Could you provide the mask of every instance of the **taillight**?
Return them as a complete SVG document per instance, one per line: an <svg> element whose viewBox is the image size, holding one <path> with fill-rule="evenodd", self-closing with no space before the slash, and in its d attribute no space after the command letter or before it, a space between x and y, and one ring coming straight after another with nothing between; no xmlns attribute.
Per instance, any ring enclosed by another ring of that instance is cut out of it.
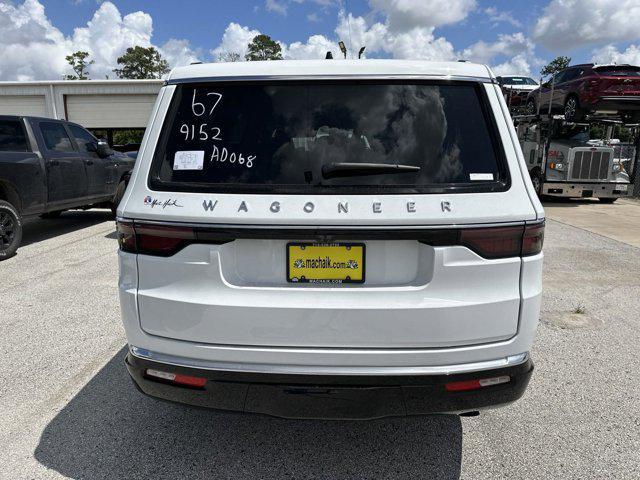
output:
<svg viewBox="0 0 640 480"><path fill-rule="evenodd" d="M117 221L116 227L117 231L118 238L118 242L121 250L134 253L136 252L136 244L135 233L133 225L133 222L125 221Z"/></svg>
<svg viewBox="0 0 640 480"><path fill-rule="evenodd" d="M141 224L123 221L117 221L117 228L119 244L121 249L128 252L159 256L170 256L176 253L187 245L196 238L192 227L164 226L149 224Z"/></svg>
<svg viewBox="0 0 640 480"><path fill-rule="evenodd" d="M463 229L460 233L460 243L474 251L485 258L493 259L520 256L528 256L538 254L542 249L544 234L544 222L530 225L513 227L503 227L481 228Z"/></svg>
<svg viewBox="0 0 640 480"><path fill-rule="evenodd" d="M544 222L535 224L526 225L522 242L522 251L521 255L524 256L536 255L542 251L544 236Z"/></svg>
<svg viewBox="0 0 640 480"><path fill-rule="evenodd" d="M516 227L482 228L465 229L461 230L460 240L463 245L466 246L483 257L492 259L499 258L519 256L521 251L521 244L523 233L523 226Z"/></svg>

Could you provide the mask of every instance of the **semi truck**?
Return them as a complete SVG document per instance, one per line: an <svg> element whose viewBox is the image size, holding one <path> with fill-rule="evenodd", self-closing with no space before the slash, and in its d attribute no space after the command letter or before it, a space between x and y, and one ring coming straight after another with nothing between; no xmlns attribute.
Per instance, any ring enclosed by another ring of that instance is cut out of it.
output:
<svg viewBox="0 0 640 480"><path fill-rule="evenodd" d="M568 122L563 115L525 115L513 117L514 123L526 163L534 186L539 196L574 198L594 197L605 203L613 203L619 198L633 195L637 164L639 124L626 124L621 121L592 117L586 122ZM615 127L624 127L628 139L624 142L614 138L614 132L621 129ZM591 138L591 132L602 132L601 138Z"/></svg>

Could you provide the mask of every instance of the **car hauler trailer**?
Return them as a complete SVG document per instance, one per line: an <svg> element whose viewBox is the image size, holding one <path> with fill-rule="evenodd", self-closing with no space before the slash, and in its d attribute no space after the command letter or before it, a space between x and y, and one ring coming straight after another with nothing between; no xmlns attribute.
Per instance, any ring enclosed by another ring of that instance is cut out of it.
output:
<svg viewBox="0 0 640 480"><path fill-rule="evenodd" d="M514 122L525 160L533 183L537 193L541 196L564 197L568 198L595 197L610 204L618 198L633 195L636 174L640 126L636 124L626 124L621 121L595 117L582 122L567 122L562 115L525 115L512 117ZM624 142L612 138L614 130L619 125L629 130L629 140ZM590 139L590 133L595 125L601 127L603 134L601 139Z"/></svg>

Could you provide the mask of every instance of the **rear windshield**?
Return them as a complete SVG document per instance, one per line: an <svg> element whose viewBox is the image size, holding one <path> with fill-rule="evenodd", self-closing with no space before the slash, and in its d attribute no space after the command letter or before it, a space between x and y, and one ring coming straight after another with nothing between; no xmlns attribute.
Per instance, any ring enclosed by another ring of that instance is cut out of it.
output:
<svg viewBox="0 0 640 480"><path fill-rule="evenodd" d="M162 190L217 192L354 193L389 190L393 193L468 190L502 190L506 188L507 175L495 134L495 126L487 111L485 94L478 83L432 83L316 82L261 84L257 83L185 84L177 86L154 158L150 179L150 188Z"/></svg>
<svg viewBox="0 0 640 480"><path fill-rule="evenodd" d="M502 77L503 79L503 83L506 84L510 85L514 84L531 85L537 85L537 83L532 79L528 77Z"/></svg>
<svg viewBox="0 0 640 480"><path fill-rule="evenodd" d="M640 67L628 66L608 66L606 67L594 68L595 72L600 75L611 76L640 76Z"/></svg>

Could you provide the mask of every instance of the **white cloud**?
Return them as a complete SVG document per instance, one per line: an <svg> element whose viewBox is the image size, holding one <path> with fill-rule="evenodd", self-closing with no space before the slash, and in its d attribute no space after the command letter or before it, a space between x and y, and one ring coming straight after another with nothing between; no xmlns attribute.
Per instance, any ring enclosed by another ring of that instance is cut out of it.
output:
<svg viewBox="0 0 640 480"><path fill-rule="evenodd" d="M112 71L116 64L116 60L128 47L136 45L147 47L151 45L152 25L152 19L148 14L141 12L135 12L127 15L123 18L115 5L110 2L103 2L86 26L74 29L73 37L67 40L73 44L69 46L69 51L82 50L88 51L95 62L89 69L93 78L103 78L107 75L114 76Z"/></svg>
<svg viewBox="0 0 640 480"><path fill-rule="evenodd" d="M476 7L476 0L447 0L446 6L442 0L368 0L371 7L383 13L386 17L389 28L393 31L407 32L417 27L422 28L436 27L461 21Z"/></svg>
<svg viewBox="0 0 640 480"><path fill-rule="evenodd" d="M277 0L265 0L265 10L276 13L281 15L286 16L288 6L284 2Z"/></svg>
<svg viewBox="0 0 640 480"><path fill-rule="evenodd" d="M294 42L284 48L283 55L284 58L293 59L324 59L327 51L332 51L335 59L338 51L338 47L337 43L328 39L322 35L313 35L305 42Z"/></svg>
<svg viewBox="0 0 640 480"><path fill-rule="evenodd" d="M239 53L243 61L247 52L247 46L255 36L259 35L260 31L251 29L248 27L239 25L238 23L232 22L227 27L222 37L221 43L214 49L210 51L216 61L220 54L231 53Z"/></svg>
<svg viewBox="0 0 640 480"><path fill-rule="evenodd" d="M492 67L494 74L498 76L503 75L523 75L537 77L536 73L532 72L530 61L525 54L519 54L506 61Z"/></svg>
<svg viewBox="0 0 640 480"><path fill-rule="evenodd" d="M640 38L638 27L640 23L640 2L636 0L552 0L544 10L533 29L533 38L551 49L558 50L568 50L595 43L629 41Z"/></svg>
<svg viewBox="0 0 640 480"><path fill-rule="evenodd" d="M338 21L335 31L336 37L332 39L322 35L313 35L305 41L294 42L288 45L280 41L285 59L324 59L327 51L332 51L334 58L342 58L338 45L338 40L343 40L348 47L348 58L356 58L359 48L366 45L366 53L405 59L452 60L456 58L453 45L444 38L435 38L433 27L422 28L416 27L404 32L393 32L386 23L377 22L370 25L363 17L355 17L342 11L338 14ZM243 59L246 52L246 45L260 32L235 23L230 23L225 30L221 44L210 52L216 57L220 53L231 51L241 53Z"/></svg>
<svg viewBox="0 0 640 480"><path fill-rule="evenodd" d="M47 18L43 5L37 0L25 0L23 4L15 5L4 2L0 2L0 30L2 39L0 43L0 80L11 80L59 79L71 71L65 59L66 55L79 50L88 51L95 63L89 67L90 78L103 78L107 75L114 77L112 70L117 67L116 59L129 47L137 45L146 47L152 45L152 18L144 12L134 12L122 17L116 6L110 2L103 2L98 8L89 22L83 27L76 28L71 36L65 37ZM172 39L160 48L172 66L190 61L194 56L187 41Z"/></svg>
<svg viewBox="0 0 640 480"><path fill-rule="evenodd" d="M494 64L495 58L508 58L503 62L491 68L497 75L512 74L531 75L531 66L537 66L542 63L535 55L535 44L521 32L511 34L500 34L495 42L488 42L480 41L473 44L461 52L460 56L465 59L475 62L486 64Z"/></svg>
<svg viewBox="0 0 640 480"><path fill-rule="evenodd" d="M158 49L161 54L168 62L171 66L188 65L194 62L199 61L200 54L192 49L188 40L182 39L170 39Z"/></svg>
<svg viewBox="0 0 640 480"><path fill-rule="evenodd" d="M373 53L381 51L388 46L387 42L389 37L388 26L378 22L370 26L363 17L355 17L350 13L346 14L341 11L338 16L338 22L335 31L337 38L344 41L347 46L353 53L357 54L357 50L362 46L366 46L368 53Z"/></svg>
<svg viewBox="0 0 640 480"><path fill-rule="evenodd" d="M60 78L65 69L66 62L64 58L72 50L67 50L68 43L60 31L53 26L45 15L44 8L37 0L26 0L23 4L16 6L6 3L0 3L0 32L2 32L2 40L0 44L0 80L26 80L46 78Z"/></svg>
<svg viewBox="0 0 640 480"><path fill-rule="evenodd" d="M533 55L534 44L520 32L513 34L504 34L498 35L498 40L494 42L489 43L482 41L477 42L465 49L462 53L463 58L472 61L482 63L489 63L494 58L499 55L512 56L524 53Z"/></svg>
<svg viewBox="0 0 640 480"><path fill-rule="evenodd" d="M484 12L488 17L491 22L495 25L502 23L508 23L515 27L520 28L522 27L522 23L515 18L511 12L498 10L497 8L492 6L485 9Z"/></svg>
<svg viewBox="0 0 640 480"><path fill-rule="evenodd" d="M316 23L320 21L320 19L317 13L316 12L312 12L314 13L307 14L306 19L311 22Z"/></svg>
<svg viewBox="0 0 640 480"><path fill-rule="evenodd" d="M354 57L361 46L366 46L366 52L370 54L380 54L403 59L451 60L455 58L454 48L445 38L436 38L433 33L434 27L415 27L402 32L396 32L391 30L388 25L379 22L369 25L363 17L354 17L351 13L345 14L341 11L335 32L338 38L343 39L348 46L351 42L351 53Z"/></svg>
<svg viewBox="0 0 640 480"><path fill-rule="evenodd" d="M640 65L640 45L629 45L624 52L618 51L616 47L612 45L606 45L606 46L596 49L592 52L592 62L597 63L612 63L625 64Z"/></svg>

